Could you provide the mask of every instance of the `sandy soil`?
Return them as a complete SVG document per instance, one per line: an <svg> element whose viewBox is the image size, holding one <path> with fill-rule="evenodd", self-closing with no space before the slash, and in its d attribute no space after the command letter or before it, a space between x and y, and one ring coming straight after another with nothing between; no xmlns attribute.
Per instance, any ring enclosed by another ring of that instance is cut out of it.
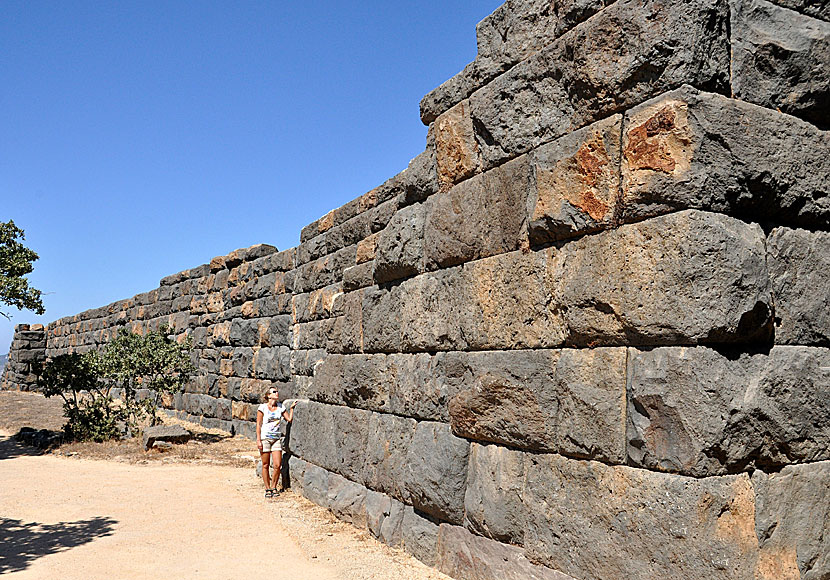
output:
<svg viewBox="0 0 830 580"><path fill-rule="evenodd" d="M82 446L65 447L44 456L9 439L24 414L6 392L0 395L0 575L23 579L169 578L225 579L245 577L296 580L361 579L430 580L448 579L401 551L379 543L367 533L335 519L329 512L288 491L272 501L263 498L261 484L251 467L236 467L241 460L233 457L225 465L216 456L220 447L250 446L251 442L207 441L196 446L195 457L142 455L132 450L114 460L94 459L95 453ZM34 409L44 401L35 395L15 394ZM33 427L44 427L42 419L28 422Z"/></svg>

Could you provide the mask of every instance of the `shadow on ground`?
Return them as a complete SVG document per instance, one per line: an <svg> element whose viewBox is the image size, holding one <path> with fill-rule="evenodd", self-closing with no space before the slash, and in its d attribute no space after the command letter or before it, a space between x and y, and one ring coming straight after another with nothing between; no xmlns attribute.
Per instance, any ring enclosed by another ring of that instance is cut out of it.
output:
<svg viewBox="0 0 830 580"><path fill-rule="evenodd" d="M21 444L12 437L0 436L0 460L11 459L23 456L34 456L41 455L45 452L43 450Z"/></svg>
<svg viewBox="0 0 830 580"><path fill-rule="evenodd" d="M107 517L96 517L75 522L62 522L54 524L42 524L0 517L0 575L25 569L36 559L88 543L98 538L112 535L117 520Z"/></svg>

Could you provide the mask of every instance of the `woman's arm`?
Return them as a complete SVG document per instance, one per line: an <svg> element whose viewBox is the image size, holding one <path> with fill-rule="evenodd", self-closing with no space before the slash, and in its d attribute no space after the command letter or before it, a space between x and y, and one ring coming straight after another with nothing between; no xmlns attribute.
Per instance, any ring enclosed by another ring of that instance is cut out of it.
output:
<svg viewBox="0 0 830 580"><path fill-rule="evenodd" d="M257 413L256 430L256 434L257 446L261 453L263 447L261 437L261 430L263 419L263 414L261 410L258 410Z"/></svg>
<svg viewBox="0 0 830 580"><path fill-rule="evenodd" d="M283 418L289 423L293 421L294 406L295 407L297 403L296 401L291 404L289 411L283 411Z"/></svg>

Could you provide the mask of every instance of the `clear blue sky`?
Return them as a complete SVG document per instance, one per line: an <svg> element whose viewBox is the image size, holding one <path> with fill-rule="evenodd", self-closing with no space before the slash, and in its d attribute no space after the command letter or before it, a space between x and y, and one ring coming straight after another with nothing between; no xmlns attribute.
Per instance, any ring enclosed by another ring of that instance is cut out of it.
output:
<svg viewBox="0 0 830 580"><path fill-rule="evenodd" d="M207 262L213 256L261 242L285 249L298 244L301 227L395 175L425 147L426 129L419 121L419 99L475 58L475 24L501 4L500 0L399 2L208 2L190 1L48 2L5 0L0 7L0 221L13 220L26 231L26 245L41 255L29 280L45 293L46 316L12 310L12 321L0 318L0 354L7 351L16 323L47 322L153 289L161 277Z"/></svg>

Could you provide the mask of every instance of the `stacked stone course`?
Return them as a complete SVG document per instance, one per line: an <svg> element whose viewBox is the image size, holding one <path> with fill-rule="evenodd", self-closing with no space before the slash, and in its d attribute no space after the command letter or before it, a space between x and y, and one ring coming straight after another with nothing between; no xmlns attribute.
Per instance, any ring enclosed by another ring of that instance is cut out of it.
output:
<svg viewBox="0 0 830 580"><path fill-rule="evenodd" d="M22 390L28 390L35 387L40 370L46 359L46 336L43 325L38 324L34 325L21 324L16 326L13 341L9 350L9 356L0 379L0 389L7 389L18 388Z"/></svg>
<svg viewBox="0 0 830 580"><path fill-rule="evenodd" d="M290 480L305 496L456 578L826 578L830 573L830 139L828 119L830 17L824 2L745 0L567 1L511 0L478 25L478 58L421 102L428 146L399 175L302 229L300 245L287 251L256 245L164 279L157 290L48 325L46 355L99 347L125 324L138 332L168 324L176 335L193 337L199 376L170 405L181 415L252 436L256 402L272 384L299 403L290 437Z"/></svg>

